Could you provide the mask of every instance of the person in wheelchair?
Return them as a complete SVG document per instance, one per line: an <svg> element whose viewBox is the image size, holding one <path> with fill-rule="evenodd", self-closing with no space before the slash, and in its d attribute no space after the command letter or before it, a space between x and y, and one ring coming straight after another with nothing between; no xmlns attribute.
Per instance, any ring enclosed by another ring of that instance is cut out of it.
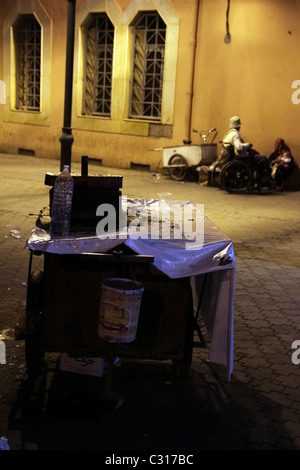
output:
<svg viewBox="0 0 300 470"><path fill-rule="evenodd" d="M222 149L219 164L223 165L228 162L234 159L240 159L245 161L252 169L255 174L255 183L258 184L264 180L268 181L271 180L271 174L269 162L267 157L258 153L257 151L252 148L252 144L244 142L240 134L241 120L237 115L230 118L229 128L224 137L222 143Z"/></svg>

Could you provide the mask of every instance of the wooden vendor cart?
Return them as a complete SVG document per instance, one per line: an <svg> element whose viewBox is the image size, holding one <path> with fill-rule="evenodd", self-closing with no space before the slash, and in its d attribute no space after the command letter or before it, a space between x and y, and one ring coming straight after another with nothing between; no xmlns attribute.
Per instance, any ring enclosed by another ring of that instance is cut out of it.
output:
<svg viewBox="0 0 300 470"><path fill-rule="evenodd" d="M198 332L201 342L203 339L198 323L199 314L205 324L209 337L208 360L226 366L229 380L233 367L233 309L235 262L232 242L203 215L202 236L194 242L178 235L169 218L170 237L162 236L163 225L168 218L162 212L161 201L144 199L126 200L120 194L121 177L102 177L74 176L74 188L70 232L69 236L52 238L46 225L37 224L26 245L30 253L27 293L25 346L28 374L37 377L46 352L66 353L70 358L107 358L106 389L109 395L113 360L116 355L121 359L171 362L178 377L188 373L192 358L194 331ZM135 340L125 342L104 340L99 334L99 315L102 293L101 284L105 279L132 279L143 286L143 291ZM153 237L151 230L142 236L137 236L128 229L128 214L149 214L149 207L158 218L159 233ZM111 205L116 209L117 217L116 229L113 233L99 234L94 231L99 220L97 206L103 203ZM176 201L176 207L193 209L191 221L197 218L197 207L190 202ZM56 175L46 174L46 183L53 187ZM35 269L36 257L42 257L42 268ZM50 188L50 215L53 190ZM124 225L124 206L126 215Z"/></svg>
<svg viewBox="0 0 300 470"><path fill-rule="evenodd" d="M27 243L30 254L27 300L27 321L29 334L26 339L27 360L28 368L34 370L45 351L63 352L75 357L99 357L107 353L107 342L98 336L99 307L101 300L101 281L110 278L121 278L134 279L144 286L137 332L135 340L127 344L117 344L117 354L120 358L143 359L158 361L172 361L177 375L187 374L190 366L193 348L193 337L196 329L203 340L197 322L200 315L209 336L208 361L223 364L227 369L229 380L233 369L233 310L235 263L232 242L204 216L203 241L190 246L185 240L140 238L133 237L127 233L125 238L102 239L94 235L73 235L52 240L47 231L36 227ZM35 255L43 256L43 270L36 271L34 267ZM148 205L149 201L139 199L138 204Z"/></svg>

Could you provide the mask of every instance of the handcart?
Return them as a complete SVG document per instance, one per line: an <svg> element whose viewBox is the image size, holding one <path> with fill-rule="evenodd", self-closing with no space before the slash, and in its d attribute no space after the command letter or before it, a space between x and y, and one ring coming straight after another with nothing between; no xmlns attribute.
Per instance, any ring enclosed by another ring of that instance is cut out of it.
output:
<svg viewBox="0 0 300 470"><path fill-rule="evenodd" d="M72 227L81 230L66 237L52 238L45 225L35 227L27 244L29 259L26 310L25 347L28 376L37 377L40 373L47 353L56 353L73 358L85 358L87 364L90 358L107 358L107 368L104 380L104 398L110 402L115 399L111 389L111 382L114 357L119 357L123 361L162 364L170 367L176 377L184 377L189 373L194 345L208 348L208 360L225 365L229 379L232 371L233 345L232 327L233 323L234 269L234 254L231 241L205 217L203 238L194 248L185 246L191 242L183 240L119 238L103 239L90 232L82 233L82 227L95 226L93 203L103 197L105 201L118 201L115 192L119 193L120 180L81 178L75 179L73 198L74 208ZM99 317L102 295L101 284L108 279L133 279L144 286L135 340L125 342L103 339L99 334ZM199 311L210 339L208 347L199 327L198 319ZM83 222L79 216L82 209L80 202L85 195L85 218ZM147 206L160 201L138 200L139 206ZM53 175L45 179L48 184L53 185ZM194 342L197 331L200 342ZM86 186L93 190L93 198ZM184 208L191 205L183 201ZM119 234L123 232L119 226Z"/></svg>
<svg viewBox="0 0 300 470"><path fill-rule="evenodd" d="M25 338L26 364L29 375L36 376L41 369L46 353L54 353L65 354L72 358L86 358L109 357L110 364L116 354L123 360L131 361L142 360L157 363L169 363L177 376L187 375L192 358L194 322L191 287L189 277L172 279L154 265L154 257L152 253L139 254L121 240L115 239L102 240L94 233L97 222L95 207L101 202L113 204L119 214L120 190L122 183L120 177L74 176L74 187L70 236L53 239L45 225L38 224L27 244L30 253L27 289ZM135 341L122 342L106 341L98 335L101 298L101 285L104 279L129 279L136 280L144 286ZM50 187L50 213L53 196L53 186L57 175L47 174L45 181ZM39 220L45 218L45 212L41 211L42 216Z"/></svg>
<svg viewBox="0 0 300 470"><path fill-rule="evenodd" d="M182 181L190 174L194 172L199 168L203 166L208 167L217 160L217 143L213 143L217 133L216 127L206 131L200 131L193 129L193 132L198 133L203 142L199 144L193 144L189 141L183 141L184 145L164 147L163 149L163 167L168 169L171 178L177 181ZM211 143L207 143L207 137L214 132L214 134Z"/></svg>

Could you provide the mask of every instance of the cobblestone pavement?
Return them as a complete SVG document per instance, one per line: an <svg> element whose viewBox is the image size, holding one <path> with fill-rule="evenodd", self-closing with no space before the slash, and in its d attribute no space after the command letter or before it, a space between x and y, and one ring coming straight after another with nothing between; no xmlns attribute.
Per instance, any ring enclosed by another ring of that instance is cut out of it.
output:
<svg viewBox="0 0 300 470"><path fill-rule="evenodd" d="M114 451L129 450L232 450L300 450L300 364L292 363L293 342L300 339L300 250L299 241L300 221L299 214L300 192L232 195L224 192L218 188L203 186L194 181L175 182L164 174L158 184L147 171L105 169L90 162L90 173L123 174L123 195L129 196L156 197L158 192L169 191L175 198L204 204L205 214L233 241L236 259L236 275L234 333L234 369L231 382L227 382L224 370L206 362L207 349L195 348L189 378L167 381L165 368L138 364L122 364L115 374L114 387L125 396L124 405L113 411L99 408L93 394L88 394L87 390L97 390L99 379L68 374L68 380L56 370L56 355L49 354L45 379L44 413L38 413L33 403L22 400L25 364L24 342L14 340L14 326L25 311L26 299L26 288L29 254L24 245L35 223L35 214L48 203L49 188L44 185L45 171L58 171L60 162L26 156L1 154L0 159L0 188L1 200L0 253L1 257L0 338L6 346L6 364L0 364L0 437L5 435L12 450L56 450L73 449ZM20 231L20 238L12 237L10 230ZM80 171L79 164L73 163L72 171ZM78 395L68 393L72 390L79 390Z"/></svg>

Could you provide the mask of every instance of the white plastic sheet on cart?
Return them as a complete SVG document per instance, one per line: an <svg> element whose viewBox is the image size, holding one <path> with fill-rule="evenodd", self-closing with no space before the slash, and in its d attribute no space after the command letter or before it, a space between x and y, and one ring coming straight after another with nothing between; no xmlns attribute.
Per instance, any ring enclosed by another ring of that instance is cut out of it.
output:
<svg viewBox="0 0 300 470"><path fill-rule="evenodd" d="M210 335L208 361L226 365L229 379L233 369L233 309L235 274L235 259L233 245L230 239L210 221L207 217L203 217L203 237L198 240L190 241L185 238L179 239L159 239L132 237L126 227L116 233L99 236L87 233L77 234L71 234L67 237L51 238L48 232L39 228L34 229L26 245L27 249L56 254L67 254L104 253L123 243L139 255L150 255L154 257L154 266L170 278L190 277L194 301L194 311L197 311L199 296L204 276L206 280L206 285L201 304L200 314ZM157 206L158 200L141 199L137 200L126 200L125 204L134 210L146 208L150 205Z"/></svg>
<svg viewBox="0 0 300 470"><path fill-rule="evenodd" d="M235 262L232 244L226 235L222 232L206 217L197 212L197 207L190 202L175 201L185 208L192 209L194 218L201 217L202 224L199 229L201 234L197 233L195 238L188 238L184 232L181 237L176 237L175 229L171 229L169 239L163 236L160 229L159 238L152 238L149 224L146 234L139 236L138 232L132 233L126 223L117 232L97 234L85 233L75 233L65 237L52 238L48 232L37 227L33 231L25 247L33 250L58 254L80 254L90 252L106 252L118 245L124 243L138 254L154 255L154 265L171 278L184 277L202 273L216 269L221 269L229 263L233 266ZM150 222L155 221L155 214L160 214L159 201L152 199L127 199L121 203L124 210L133 213L146 211L146 217L151 207L151 217L154 215ZM165 214L159 216L164 219ZM194 231L198 227L194 226Z"/></svg>
<svg viewBox="0 0 300 470"><path fill-rule="evenodd" d="M30 237L26 244L26 248L33 250L55 254L82 254L88 252L97 253L95 252L104 253L124 242L124 239L120 239L118 235L114 238L110 240L107 236L100 238L95 235L91 235L88 233L81 233L71 234L65 237L51 238L50 234L46 230L36 227L32 232Z"/></svg>

